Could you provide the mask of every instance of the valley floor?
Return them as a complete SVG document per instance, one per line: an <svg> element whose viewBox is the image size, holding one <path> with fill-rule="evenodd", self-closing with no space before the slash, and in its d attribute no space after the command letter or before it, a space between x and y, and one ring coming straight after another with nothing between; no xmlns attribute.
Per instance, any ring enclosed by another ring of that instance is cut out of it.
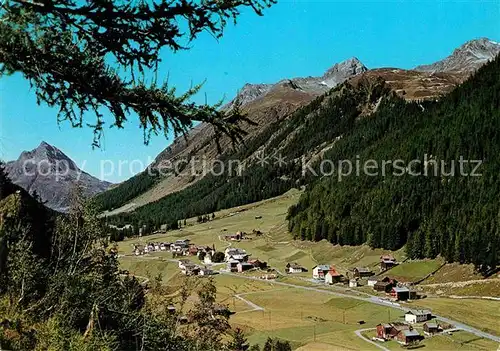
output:
<svg viewBox="0 0 500 351"><path fill-rule="evenodd" d="M429 289L431 297L399 306L390 304L372 296L373 290L367 287L353 288L319 285L311 280L312 267L318 264L332 264L342 273L355 266L368 266L376 272L379 258L387 250L371 249L367 246L353 247L333 246L325 241L316 243L295 241L289 236L285 219L288 207L297 201L301 192L294 190L279 197L253 204L218 212L214 221L198 224L194 219L188 220L187 226L180 230L136 239L130 239L119 243L120 262L123 268L138 276L152 278L159 275L173 293L182 285L186 277L180 274L178 266L170 253L160 252L136 257L132 255L133 244L160 241L174 241L178 239L187 238L197 245L216 246L217 251L223 251L228 245L244 249L254 258L265 261L278 272L283 272L287 262L296 262L310 270L306 273L282 276L275 281L262 281L256 277L264 273L218 274L214 276L220 302L227 304L236 313L231 318L232 325L243 329L251 343L263 344L268 336L289 340L294 348L301 350L372 350L401 348L391 342L376 345L368 342L363 336L371 336L370 329L380 323L404 319L404 309L420 306L431 308L434 314L467 324L464 329L468 330L426 339L423 343L428 350L460 349L465 350L497 350L500 332L497 322L500 318L500 302L474 299L454 299L437 297L436 289ZM415 281L434 273L419 286L426 293L425 282L436 284L442 270L449 279L455 274L439 259L411 262L405 262L385 274L407 281ZM255 229L261 231L264 235L237 242L227 242L223 236L242 231L250 233ZM479 279L474 274L460 266L459 279ZM400 261L404 261L404 251L391 252ZM194 263L201 263L195 256L190 258ZM217 270L225 265L213 267Z"/></svg>

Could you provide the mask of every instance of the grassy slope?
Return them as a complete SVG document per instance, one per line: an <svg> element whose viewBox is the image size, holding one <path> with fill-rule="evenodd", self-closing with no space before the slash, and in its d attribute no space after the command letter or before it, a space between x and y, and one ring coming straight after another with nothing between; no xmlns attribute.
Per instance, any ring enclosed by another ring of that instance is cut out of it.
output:
<svg viewBox="0 0 500 351"><path fill-rule="evenodd" d="M303 350L324 349L373 349L371 345L356 337L353 330L373 326L388 319L388 308L323 294L278 286L257 281L249 281L225 275L216 275L219 301L226 303L237 313L231 318L232 324L243 327L252 343L263 343L268 335L290 340L295 348L304 346ZM119 244L119 253L130 254L133 244L149 241L171 241L186 237L200 245L216 245L218 250L222 250L231 243L220 241L219 236L242 231L250 232L254 229L261 230L265 235L248 241L231 244L247 250L255 258L267 261L273 266L282 270L287 261L297 262L307 267L310 272L295 276L288 276L282 280L301 285L311 284L300 278L311 278L311 268L318 263L334 264L342 272L353 266L370 266L376 271L379 257L386 250L372 250L368 246L352 247L333 246L325 241L315 243L293 241L288 234L285 219L288 207L298 199L300 192L293 190L282 196L253 204L216 213L216 220L198 225L194 219L188 220L188 226L180 230L144 238L127 240ZM165 282L175 291L185 278L179 274L176 263L164 261L172 256L168 253L156 253L142 258L122 257L121 262L122 266L137 275L153 277L160 274ZM477 327L492 330L494 320L499 316L491 309L493 301L470 305L472 309L467 311L468 304L462 300L464 310L451 308L451 302L447 304L441 299L422 300L422 305L432 308L435 312L461 320ZM438 260L403 263L391 272L408 280L423 277L442 263ZM248 312L250 306L235 298L233 294L254 292L243 297L263 307L265 311ZM405 256L401 250L392 254L400 260ZM479 319L470 311L476 309L482 311ZM400 315L400 311L391 310L392 319ZM361 327L357 324L358 319L367 323ZM343 323L345 307L345 318L346 324ZM254 216L263 216L259 220Z"/></svg>

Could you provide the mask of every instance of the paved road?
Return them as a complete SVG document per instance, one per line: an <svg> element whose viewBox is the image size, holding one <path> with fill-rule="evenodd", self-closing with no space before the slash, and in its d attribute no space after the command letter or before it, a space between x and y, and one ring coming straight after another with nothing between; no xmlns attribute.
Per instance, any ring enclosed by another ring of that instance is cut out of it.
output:
<svg viewBox="0 0 500 351"><path fill-rule="evenodd" d="M355 333L358 337L371 344L385 351L390 351L389 349L373 341L368 338L365 338L361 333L365 331L368 331L376 329L374 328L368 328L364 329L356 330Z"/></svg>
<svg viewBox="0 0 500 351"><path fill-rule="evenodd" d="M288 283L262 280L258 278L222 271L219 273L229 275L243 279L254 280L284 286L311 291L343 297L354 299L383 306L390 307L404 311L407 311L409 308L393 302L383 300L375 296L367 297L356 296L333 291L326 290L313 287L303 286ZM439 315L432 314L437 318L448 323L452 324L457 328L468 332L480 337L492 340L496 342L500 343L500 337L487 333L465 324L453 320Z"/></svg>

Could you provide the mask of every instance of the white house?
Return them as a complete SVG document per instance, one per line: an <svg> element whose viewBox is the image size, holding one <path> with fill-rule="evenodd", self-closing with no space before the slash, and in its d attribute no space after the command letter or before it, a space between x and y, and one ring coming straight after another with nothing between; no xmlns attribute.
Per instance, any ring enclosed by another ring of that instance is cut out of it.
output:
<svg viewBox="0 0 500 351"><path fill-rule="evenodd" d="M312 273L313 279L325 279L325 276L328 272L330 268L328 265L318 265L314 267L313 268Z"/></svg>
<svg viewBox="0 0 500 351"><path fill-rule="evenodd" d="M186 265L191 263L190 261L185 259L182 259L178 261L178 267L181 269L183 269Z"/></svg>
<svg viewBox="0 0 500 351"><path fill-rule="evenodd" d="M212 264L212 255L210 252L208 253L204 256L203 262L204 260L204 264Z"/></svg>
<svg viewBox="0 0 500 351"><path fill-rule="evenodd" d="M303 267L299 265L296 263L289 263L286 265L286 269L287 273L300 273L305 272L308 270Z"/></svg>
<svg viewBox="0 0 500 351"><path fill-rule="evenodd" d="M247 259L249 255L247 254L245 250L236 248L227 248L225 251L225 261L227 262L232 260L243 261Z"/></svg>
<svg viewBox="0 0 500 351"><path fill-rule="evenodd" d="M325 284L333 284L339 282L342 278L342 274L340 274L332 265L325 277Z"/></svg>
<svg viewBox="0 0 500 351"><path fill-rule="evenodd" d="M350 279L349 282L349 287L356 287L358 286L358 282L357 279Z"/></svg>
<svg viewBox="0 0 500 351"><path fill-rule="evenodd" d="M202 276L204 276L213 275L214 273L212 269L205 267L203 268L201 268L198 274Z"/></svg>
<svg viewBox="0 0 500 351"><path fill-rule="evenodd" d="M371 287L375 286L376 282L377 284L378 279L374 276L373 277L369 277L367 280L367 285Z"/></svg>
<svg viewBox="0 0 500 351"><path fill-rule="evenodd" d="M427 310L409 310L409 311L405 313L405 321L411 324L419 323L424 322L431 319L432 315L431 311Z"/></svg>

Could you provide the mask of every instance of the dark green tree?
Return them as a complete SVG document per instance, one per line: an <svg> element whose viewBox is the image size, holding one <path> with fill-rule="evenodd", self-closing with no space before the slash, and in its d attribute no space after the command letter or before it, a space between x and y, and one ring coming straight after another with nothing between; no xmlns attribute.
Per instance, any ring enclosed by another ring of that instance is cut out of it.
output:
<svg viewBox="0 0 500 351"><path fill-rule="evenodd" d="M22 0L8 0L3 2L0 12L0 54L1 74L21 73L35 89L38 101L59 108L59 120L66 120L76 127L88 125L94 129L94 145L99 147L105 121L102 111L107 110L114 118L108 124L121 128L132 113L137 116L144 134L144 142L148 143L151 135L173 131L175 135L184 133L192 126L192 121L203 121L214 125L216 138L225 133L235 141L242 137L243 131L237 123L242 120L249 121L237 108L227 113L220 111L217 106L199 105L189 101L201 88L199 84L180 95L166 82L158 82L156 78L147 80L146 73L151 71L155 73L160 62L159 54L162 47L175 51L188 49L190 43L204 30L217 38L221 37L228 22L236 22L242 9L248 7L260 16L265 8L273 4L275 0L227 0L223 1L161 0L134 2L119 2L111 0L91 1L44 0L40 1ZM92 110L97 118L91 123L84 114Z"/></svg>

